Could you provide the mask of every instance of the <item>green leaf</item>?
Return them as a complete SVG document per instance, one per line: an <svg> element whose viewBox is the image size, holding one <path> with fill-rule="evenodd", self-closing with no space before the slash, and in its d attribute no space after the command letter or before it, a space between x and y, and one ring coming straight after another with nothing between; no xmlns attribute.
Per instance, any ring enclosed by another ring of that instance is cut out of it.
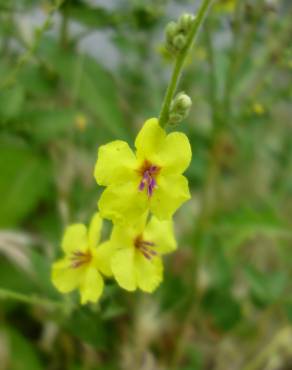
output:
<svg viewBox="0 0 292 370"><path fill-rule="evenodd" d="M27 274L17 266L12 265L9 261L2 257L0 263L0 284L1 288L3 288L17 292L20 292L24 294L33 292L36 287L32 277Z"/></svg>
<svg viewBox="0 0 292 370"><path fill-rule="evenodd" d="M284 271L280 271L263 273L252 266L247 266L245 269L245 274L249 284L251 294L254 299L255 303L262 306L276 302L280 298L284 291L287 281L287 273Z"/></svg>
<svg viewBox="0 0 292 370"><path fill-rule="evenodd" d="M231 286L232 280L232 271L230 263L224 254L223 248L216 244L214 244L209 252L210 256L210 272L212 280L212 285L218 287L227 288Z"/></svg>
<svg viewBox="0 0 292 370"><path fill-rule="evenodd" d="M2 327L1 330L7 338L8 345L10 356L9 361L10 359L10 370L42 370L43 367L33 345L23 336L15 330L9 327Z"/></svg>
<svg viewBox="0 0 292 370"><path fill-rule="evenodd" d="M69 6L67 13L69 16L77 21L95 29L99 28L103 28L107 27L114 26L116 22L115 17L110 13L104 9L100 7L89 7L84 4L80 3L78 4Z"/></svg>
<svg viewBox="0 0 292 370"><path fill-rule="evenodd" d="M203 368L203 354L197 349L192 345L189 345L187 349L187 351L189 366L182 367L181 370L202 370Z"/></svg>
<svg viewBox="0 0 292 370"><path fill-rule="evenodd" d="M111 74L93 59L85 55L80 55L77 57L73 53L61 51L53 43L48 41L47 48L43 51L48 62L52 63L52 69L56 71L59 76L63 81L68 94L69 94L75 108L77 103L89 111L95 118L97 124L102 131L104 129L116 137L120 139L125 139L129 138L129 128L126 126L119 102L118 91L117 86Z"/></svg>
<svg viewBox="0 0 292 370"><path fill-rule="evenodd" d="M108 334L103 322L99 316L95 312L91 312L87 307L82 307L74 312L69 321L59 323L62 325L75 336L80 339L96 347L102 348L106 348L108 340Z"/></svg>
<svg viewBox="0 0 292 370"><path fill-rule="evenodd" d="M224 237L224 246L231 248L236 248L247 240L252 238L259 234L267 235L271 237L292 235L292 233L283 221L279 219L274 209L268 207L264 207L258 210L247 207L242 207L231 212L217 217L217 221L213 230Z"/></svg>
<svg viewBox="0 0 292 370"><path fill-rule="evenodd" d="M231 329L238 323L241 318L241 311L239 303L234 299L228 290L212 288L210 288L204 296L202 305L204 310L212 316L212 320L217 327L223 330L227 331Z"/></svg>
<svg viewBox="0 0 292 370"><path fill-rule="evenodd" d="M1 90L0 93L0 120L2 117L2 120L6 121L14 118L18 116L20 113L23 107L25 97L23 88L19 85L12 87L8 89Z"/></svg>
<svg viewBox="0 0 292 370"><path fill-rule="evenodd" d="M28 103L32 102L35 103L35 101L46 98L50 99L55 96L56 92L56 80L54 75L42 68L37 65L27 65L23 66L18 75L18 79L24 88L26 92L29 96Z"/></svg>
<svg viewBox="0 0 292 370"><path fill-rule="evenodd" d="M0 140L0 171L1 175L0 182L0 194L2 194L0 217L0 227L11 227L15 226L23 220L37 205L40 200L46 193L45 191L49 183L49 169L48 164L45 159L21 142L11 141L13 140Z"/></svg>
<svg viewBox="0 0 292 370"><path fill-rule="evenodd" d="M285 307L285 311L288 319L290 322L291 324L292 322L292 301L291 301L287 303L286 303Z"/></svg>
<svg viewBox="0 0 292 370"><path fill-rule="evenodd" d="M37 142L42 143L46 142L51 141L64 135L67 135L74 132L75 128L75 121L79 111L72 109L57 109L43 110L35 110L27 112L23 115L22 119L24 123L25 130L32 136L34 137Z"/></svg>

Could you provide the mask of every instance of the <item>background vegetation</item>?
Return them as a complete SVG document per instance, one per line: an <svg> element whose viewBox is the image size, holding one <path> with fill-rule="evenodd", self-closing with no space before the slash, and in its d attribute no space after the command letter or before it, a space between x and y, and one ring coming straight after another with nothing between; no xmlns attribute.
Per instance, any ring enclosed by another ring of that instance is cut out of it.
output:
<svg viewBox="0 0 292 370"><path fill-rule="evenodd" d="M216 1L187 64L181 86L193 99L191 115L179 128L188 134L193 148L193 161L187 173L193 197L175 216L179 250L166 259L165 280L155 294L128 293L109 285L99 305L80 307L77 295L60 296L50 283L50 264L60 254L59 244L65 224L78 221L87 222L96 208L96 200L101 190L93 180L93 168L98 146L114 139L132 140L146 118L158 115L171 68L169 57L163 48L163 30L168 21L175 19L185 10L195 11L198 2L184 0L136 0L102 1L70 0L54 4L44 0L1 0L0 6L0 278L0 370L166 370L170 369L193 370L213 369L220 370L292 370L292 291L291 286L292 248L292 72L292 1L252 0Z"/></svg>

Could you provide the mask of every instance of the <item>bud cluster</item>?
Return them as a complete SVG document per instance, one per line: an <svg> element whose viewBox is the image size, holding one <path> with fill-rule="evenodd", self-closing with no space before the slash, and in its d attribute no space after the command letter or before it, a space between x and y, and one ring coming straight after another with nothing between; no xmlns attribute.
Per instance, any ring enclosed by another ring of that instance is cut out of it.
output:
<svg viewBox="0 0 292 370"><path fill-rule="evenodd" d="M171 125L175 125L179 123L188 116L192 103L192 101L190 97L184 93L180 91L175 97L172 102L170 106L169 116L168 123Z"/></svg>
<svg viewBox="0 0 292 370"><path fill-rule="evenodd" d="M192 14L185 13L179 17L177 22L172 21L167 24L165 32L166 42L166 48L172 55L176 55L182 51L186 47L188 35L192 25L195 18Z"/></svg>

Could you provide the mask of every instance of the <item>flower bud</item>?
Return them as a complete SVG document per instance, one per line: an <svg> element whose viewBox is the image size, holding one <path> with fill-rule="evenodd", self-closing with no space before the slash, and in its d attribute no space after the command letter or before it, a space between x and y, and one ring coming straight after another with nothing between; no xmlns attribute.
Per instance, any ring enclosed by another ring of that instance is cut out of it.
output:
<svg viewBox="0 0 292 370"><path fill-rule="evenodd" d="M169 22L166 27L165 31L166 39L167 41L172 42L173 38L177 35L178 31L178 27L176 23L174 22Z"/></svg>
<svg viewBox="0 0 292 370"><path fill-rule="evenodd" d="M179 18L178 22L178 26L181 32L186 33L188 33L193 22L195 18L192 14L186 13L182 15Z"/></svg>
<svg viewBox="0 0 292 370"><path fill-rule="evenodd" d="M166 43L165 46L168 51L174 56L178 55L187 45L188 37L192 24L195 18L193 15L185 13L179 17L178 22L169 22L166 27L165 32Z"/></svg>
<svg viewBox="0 0 292 370"><path fill-rule="evenodd" d="M179 51L183 50L183 49L186 45L187 40L185 36L181 34L178 34L178 35L174 37L173 41L173 45L177 51Z"/></svg>
<svg viewBox="0 0 292 370"><path fill-rule="evenodd" d="M184 110L189 110L192 104L191 98L187 95L185 93L181 92L175 98L173 102L173 105L176 109L186 111Z"/></svg>
<svg viewBox="0 0 292 370"><path fill-rule="evenodd" d="M170 125L174 125L179 123L188 116L192 103L191 98L183 92L179 92L173 100L170 107L169 118L169 123Z"/></svg>

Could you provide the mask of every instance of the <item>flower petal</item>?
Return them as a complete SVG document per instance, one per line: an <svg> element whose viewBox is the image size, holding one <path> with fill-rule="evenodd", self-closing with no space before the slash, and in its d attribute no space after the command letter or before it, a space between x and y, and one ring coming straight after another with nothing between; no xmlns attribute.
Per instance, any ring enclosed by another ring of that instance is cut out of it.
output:
<svg viewBox="0 0 292 370"><path fill-rule="evenodd" d="M98 158L95 166L94 175L98 184L100 185L107 186L114 183L126 181L132 178L135 173L135 169L137 166L136 162L136 158L134 154L126 142L118 140L105 145L101 146L98 151Z"/></svg>
<svg viewBox="0 0 292 370"><path fill-rule="evenodd" d="M118 185L112 185L106 188L102 194L98 203L101 215L105 218L113 220L114 222L121 223L127 222L128 223L135 222L147 209L148 205L148 201L146 193L139 191L138 186L138 182L132 182L126 183Z"/></svg>
<svg viewBox="0 0 292 370"><path fill-rule="evenodd" d="M145 240L149 240L155 244L154 250L161 254L169 253L175 250L177 246L174 234L173 225L172 220L161 221L153 216L146 227L143 235L144 235Z"/></svg>
<svg viewBox="0 0 292 370"><path fill-rule="evenodd" d="M135 254L135 263L137 278L137 283L139 288L144 291L150 293L154 291L158 287L161 282L163 278L163 266L161 258L157 257L150 260L146 258L139 252Z"/></svg>
<svg viewBox="0 0 292 370"><path fill-rule="evenodd" d="M87 229L85 225L81 224L74 224L67 227L62 241L62 248L67 254L77 250L84 250L87 246Z"/></svg>
<svg viewBox="0 0 292 370"><path fill-rule="evenodd" d="M80 285L81 304L85 304L88 302L97 302L102 293L104 285L103 279L97 269L93 266L90 266L86 268L86 272Z"/></svg>
<svg viewBox="0 0 292 370"><path fill-rule="evenodd" d="M91 220L88 232L88 243L90 248L96 248L100 239L102 226L102 219L99 213L98 212L94 214Z"/></svg>
<svg viewBox="0 0 292 370"><path fill-rule="evenodd" d="M70 267L70 260L65 258L56 262L52 265L52 272L51 276L53 284L61 293L68 293L77 288L80 284L82 277L84 273L84 268L77 268L75 269Z"/></svg>
<svg viewBox="0 0 292 370"><path fill-rule="evenodd" d="M137 150L137 157L140 158L155 162L156 154L159 150L164 141L166 136L165 131L161 127L158 122L158 118L153 118L146 121L137 136L135 142L135 146Z"/></svg>
<svg viewBox="0 0 292 370"><path fill-rule="evenodd" d="M161 161L162 171L168 174L180 174L184 172L189 165L191 160L192 153L190 143L186 135L182 133L178 132L173 132L166 137L160 150L158 155L159 155Z"/></svg>
<svg viewBox="0 0 292 370"><path fill-rule="evenodd" d="M113 255L115 250L111 242L107 241L99 245L97 249L94 252L94 263L98 269L100 271L106 276L112 276L111 263L111 259Z"/></svg>
<svg viewBox="0 0 292 370"><path fill-rule="evenodd" d="M134 291L137 287L136 278L136 273L134 263L134 255L135 251L134 248L123 248L116 251L112 259L111 264L112 271L115 278L120 286L126 290L130 291Z"/></svg>
<svg viewBox="0 0 292 370"><path fill-rule="evenodd" d="M155 216L162 220L170 219L175 211L186 201L191 198L190 196L187 179L181 175L174 175L172 176L160 176L158 186L153 193L151 200L151 210Z"/></svg>

